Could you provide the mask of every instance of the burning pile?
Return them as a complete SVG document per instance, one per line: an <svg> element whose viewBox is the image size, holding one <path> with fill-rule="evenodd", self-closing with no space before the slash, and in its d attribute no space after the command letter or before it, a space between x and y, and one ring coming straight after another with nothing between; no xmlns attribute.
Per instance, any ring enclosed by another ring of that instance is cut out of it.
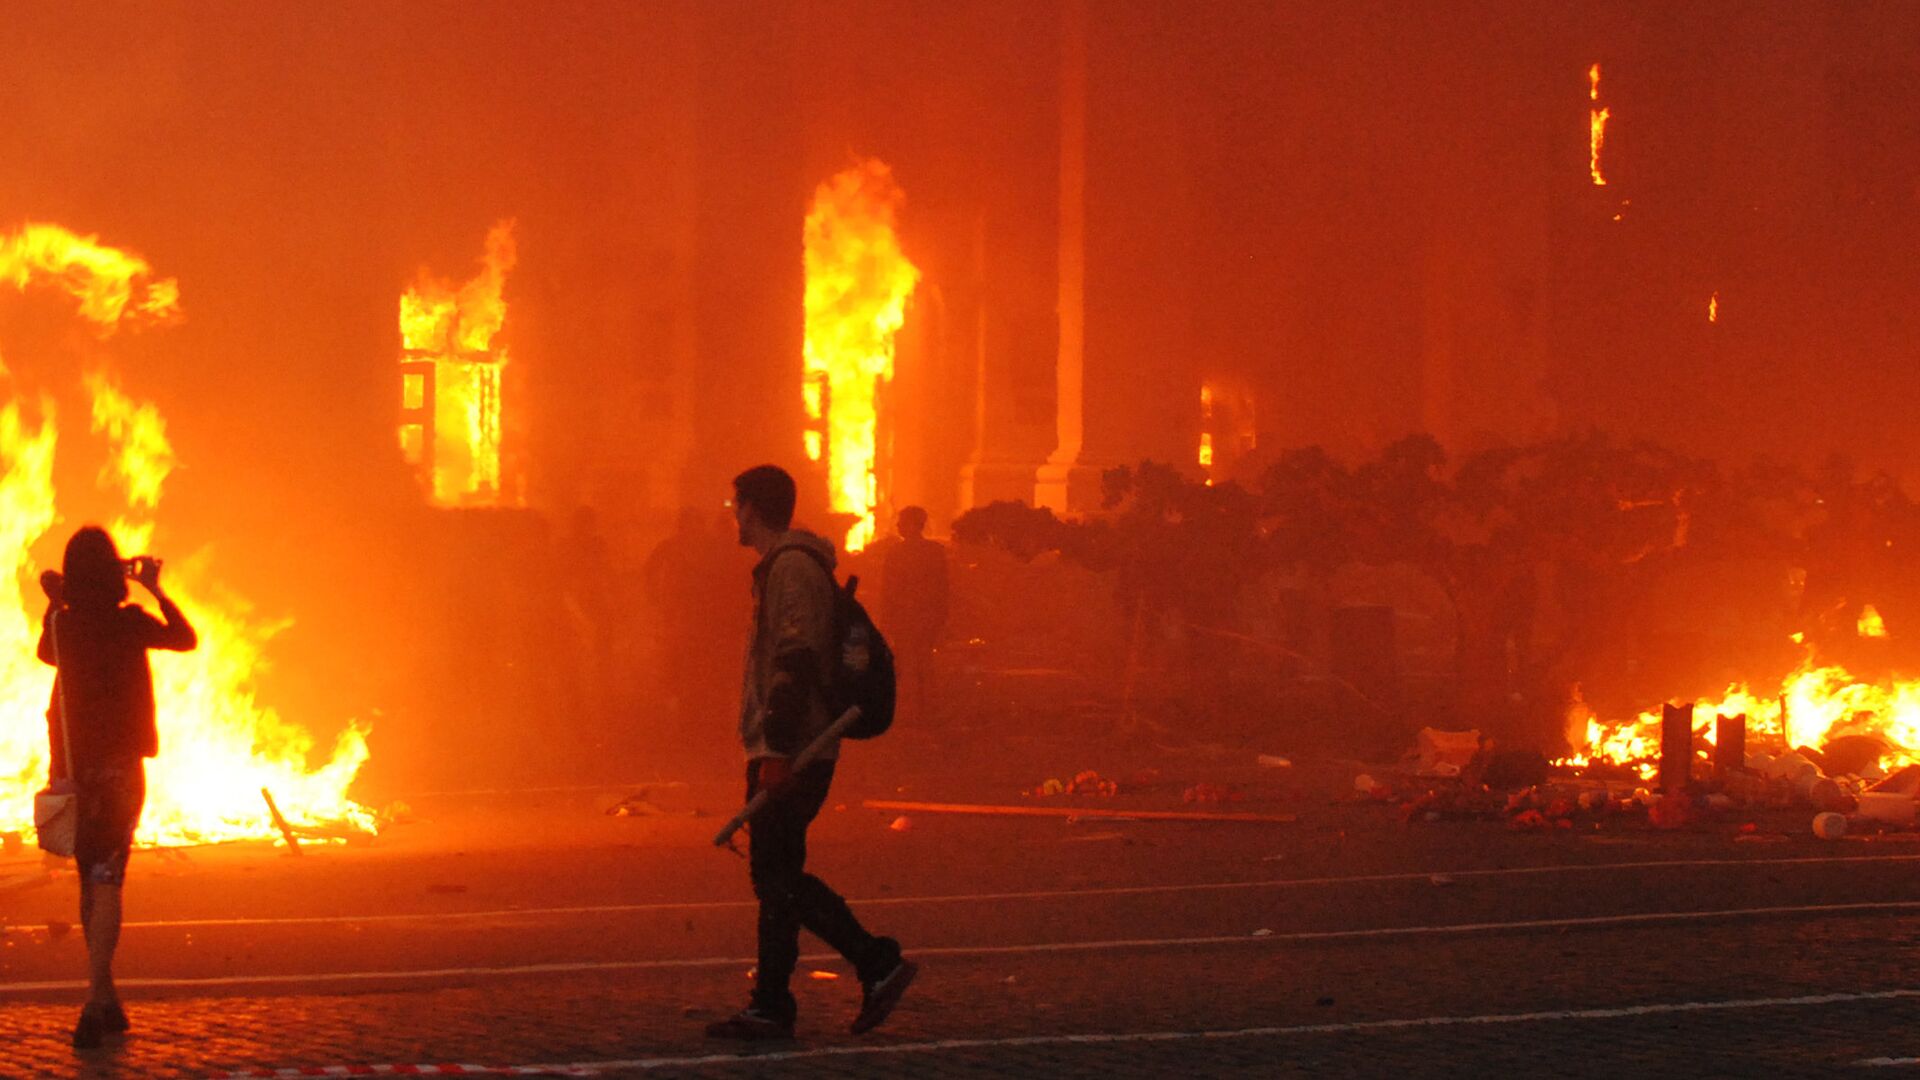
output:
<svg viewBox="0 0 1920 1080"><path fill-rule="evenodd" d="M252 682L268 640L286 624L261 623L244 601L218 586L204 557L169 565L167 585L197 627L201 646L193 653L156 657L153 666L163 752L149 765L150 795L138 840L143 843L193 843L278 836L261 791L269 788L287 819L296 826L371 831L373 816L345 794L368 753L365 727L349 724L322 765L312 768L314 737L256 701ZM33 657L40 623L35 542L64 538L52 473L59 431L56 400L51 393L28 394L15 371L0 370L0 558L11 570L9 583L0 589L0 831L30 832L32 795L46 779L47 709L53 673ZM78 302L78 314L102 340L130 323L161 323L179 318L178 287L172 279L156 280L145 260L54 225L32 224L0 239L0 284L61 290ZM92 432L106 447L99 487L118 496L122 510L108 529L126 554L149 551L159 502L175 460L160 410L127 394L112 374L100 368L84 377Z"/></svg>
<svg viewBox="0 0 1920 1080"><path fill-rule="evenodd" d="M809 429L804 434L808 459L826 462L832 510L857 517L844 540L847 551L861 551L875 536L875 508L881 504L884 439L880 431L881 395L894 373L895 335L904 322L906 305L918 281L919 271L902 253L895 230L895 215L904 197L885 164L871 159L820 184L804 223L805 321L803 404Z"/></svg>
<svg viewBox="0 0 1920 1080"><path fill-rule="evenodd" d="M1818 665L1810 658L1783 680L1777 692L1758 693L1744 683L1732 685L1718 700L1703 700L1695 703L1695 744L1713 745L1716 716L1746 716L1746 728L1757 741L1788 749L1823 749L1844 738L1863 737L1878 741L1885 749L1868 766L1868 772L1882 774L1920 761L1920 681L1895 678L1877 682L1862 680L1839 665ZM1662 711L1653 709L1625 722L1610 722L1590 714L1582 704L1576 704L1574 722L1584 724L1587 744L1561 764L1576 766L1604 762L1633 767L1645 779L1655 776L1660 750Z"/></svg>

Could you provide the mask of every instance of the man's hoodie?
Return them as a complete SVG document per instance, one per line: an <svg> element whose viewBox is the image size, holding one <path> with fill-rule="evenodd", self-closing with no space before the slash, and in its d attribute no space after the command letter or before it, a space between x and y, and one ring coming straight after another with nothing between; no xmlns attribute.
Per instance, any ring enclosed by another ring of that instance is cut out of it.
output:
<svg viewBox="0 0 1920 1080"><path fill-rule="evenodd" d="M824 557L827 568L836 564L834 545L809 531L796 529L783 534L752 572L756 614L746 650L739 732L748 758L796 755L830 724L823 692L832 656L836 582L807 549ZM837 745L826 747L823 757L837 756Z"/></svg>

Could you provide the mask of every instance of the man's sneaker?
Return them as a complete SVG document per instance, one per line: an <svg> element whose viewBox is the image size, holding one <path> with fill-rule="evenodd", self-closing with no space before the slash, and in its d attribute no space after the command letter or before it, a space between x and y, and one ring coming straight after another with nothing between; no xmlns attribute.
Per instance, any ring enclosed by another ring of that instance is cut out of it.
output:
<svg viewBox="0 0 1920 1080"><path fill-rule="evenodd" d="M705 1030L708 1038L754 1041L785 1039L792 1039L794 1026L792 1019L754 1005L749 1005L732 1016L709 1024Z"/></svg>
<svg viewBox="0 0 1920 1080"><path fill-rule="evenodd" d="M898 1003L917 974L918 964L902 958L887 974L871 982L863 982L863 1001L861 1010L849 1028L853 1034L863 1034L877 1027L885 1021Z"/></svg>

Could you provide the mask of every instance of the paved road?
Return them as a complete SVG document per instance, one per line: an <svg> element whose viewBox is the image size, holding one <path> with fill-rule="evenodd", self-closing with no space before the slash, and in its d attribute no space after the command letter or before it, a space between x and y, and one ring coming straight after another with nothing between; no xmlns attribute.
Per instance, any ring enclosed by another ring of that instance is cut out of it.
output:
<svg viewBox="0 0 1920 1080"><path fill-rule="evenodd" d="M0 1073L10 1076L213 1076L308 1068L449 1063L610 1076L967 1075L1458 1075L1504 1069L1554 1076L1881 1075L1920 1069L1857 1063L1920 1054L1920 976L1913 963L1920 926L1920 843L1737 840L1731 832L1520 835L1482 824L1400 827L1383 809L1334 802L1308 778L1245 779L1258 808L1298 811L1294 826L1203 826L915 816L904 833L857 803L864 796L987 797L987 788L890 787L855 763L814 836L813 865L855 899L863 918L906 942L926 971L890 1025L863 1039L845 1033L859 989L837 959L812 955L803 964L799 1040L746 1054L704 1042L700 1026L745 1000L752 930L742 862L706 846L715 818L604 816L618 790L421 798L422 820L366 845L311 850L299 858L256 844L137 857L121 971L138 1031L122 1045L81 1057L66 1048L84 952L70 921L71 877L41 881L31 859L0 867ZM718 813L734 793L716 783L675 796Z"/></svg>

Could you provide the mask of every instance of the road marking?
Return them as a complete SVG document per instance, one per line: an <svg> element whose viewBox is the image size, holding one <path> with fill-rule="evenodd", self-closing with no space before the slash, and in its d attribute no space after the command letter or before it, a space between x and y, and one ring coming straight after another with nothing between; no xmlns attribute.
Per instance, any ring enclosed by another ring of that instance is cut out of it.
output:
<svg viewBox="0 0 1920 1080"><path fill-rule="evenodd" d="M1294 932L1010 944L916 947L913 957L967 957L1220 946L1331 942L1414 936L1458 936L1519 931L1623 926L1776 916L1920 911L1920 900L1853 903L1662 912L1515 921ZM747 967L751 958L702 958L560 962L501 966L347 972L285 973L187 977L140 977L116 979L117 985L141 988L203 988L273 984L337 983L673 969ZM78 981L0 984L0 994L75 990L87 984ZM801 963L823 963L838 959L837 954L819 953L799 957Z"/></svg>
<svg viewBox="0 0 1920 1080"><path fill-rule="evenodd" d="M981 1039L950 1039L882 1045L863 1044L762 1052L708 1054L578 1062L540 1066L461 1066L467 1070L490 1068L494 1074L522 1075L542 1073L585 1077L612 1070L647 1070L734 1065L757 1067L773 1062L812 1060L827 1058L1042 1047L1118 1045L1398 1031L1480 1025L1499 1025L1621 1019L1677 1014L1785 1008L1806 1008L1920 997L1920 989L1906 988L1881 991L1670 1003L1582 1009L1470 1015L1452 1015L1290 1026L1272 1026L1231 1029L1042 1035ZM245 1069L216 1074L215 1080L318 1075L356 1075L350 1072L329 1073L288 1069ZM362 1069L388 1069L361 1075L400 1075L405 1066L357 1066ZM1856 1064L1905 1063L1911 1059L1876 1059Z"/></svg>
<svg viewBox="0 0 1920 1080"><path fill-rule="evenodd" d="M1431 881L1432 877L1491 878L1641 869L1752 866L1782 867L1852 863L1920 861L1920 854L1741 859L1670 860L1487 869L1452 870L1234 882L1216 882L868 898L848 901L860 907L1066 899L1112 896L1134 896ZM727 900L492 909L475 911L386 913L359 915L212 918L128 921L125 929L193 928L407 922L438 922L565 915L736 910L757 907L757 900Z"/></svg>

